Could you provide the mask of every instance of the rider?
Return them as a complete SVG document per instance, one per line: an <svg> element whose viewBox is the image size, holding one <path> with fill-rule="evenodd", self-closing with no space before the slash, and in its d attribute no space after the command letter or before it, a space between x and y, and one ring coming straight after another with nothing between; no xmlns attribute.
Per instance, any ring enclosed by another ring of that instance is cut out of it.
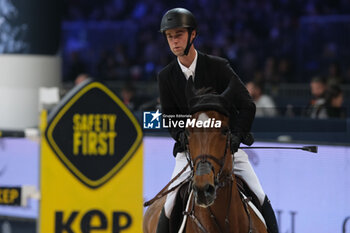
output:
<svg viewBox="0 0 350 233"><path fill-rule="evenodd" d="M232 134L231 144L234 154L234 174L240 176L248 185L258 198L262 208L262 213L267 224L268 230L271 233L278 232L277 222L269 200L265 194L255 173L249 162L247 154L238 148L241 143L248 145L252 144L254 140L250 133L251 126L255 115L255 106L246 88L232 68L227 60L219 57L204 54L195 49L193 42L197 35L197 26L195 18L191 12L183 8L175 8L166 12L161 20L160 31L164 35L173 54L177 57L158 74L158 80L160 95L160 100L163 114L172 115L180 114L185 115L189 113L185 90L187 80L192 79L196 89L204 87L211 87L219 94L223 92L229 85L233 89L232 104L235 110L230 113L230 126ZM184 152L186 149L186 135L183 128L169 128L170 135L176 140L173 152L176 161L173 173L172 178L176 176L187 164L187 160ZM162 233L169 232L169 220L175 201L176 192L171 192L168 195L158 223L157 233ZM170 189L188 177L190 173L189 167L169 188Z"/></svg>

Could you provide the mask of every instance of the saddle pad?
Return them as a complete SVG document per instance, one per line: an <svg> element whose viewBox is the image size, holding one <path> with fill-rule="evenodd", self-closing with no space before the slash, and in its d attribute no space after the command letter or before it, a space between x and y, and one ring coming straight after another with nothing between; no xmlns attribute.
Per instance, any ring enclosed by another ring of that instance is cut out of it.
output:
<svg viewBox="0 0 350 233"><path fill-rule="evenodd" d="M189 200L189 195L188 190L189 182L185 182L181 187L180 186L176 196L174 206L171 215L169 224L170 226L170 233L177 233L183 220L183 212L186 208L187 201Z"/></svg>

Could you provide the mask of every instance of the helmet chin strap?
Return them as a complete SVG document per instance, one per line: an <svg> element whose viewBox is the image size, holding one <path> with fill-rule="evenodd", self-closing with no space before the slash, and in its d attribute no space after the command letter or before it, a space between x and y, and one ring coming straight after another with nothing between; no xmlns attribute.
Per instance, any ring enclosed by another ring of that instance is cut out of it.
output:
<svg viewBox="0 0 350 233"><path fill-rule="evenodd" d="M185 55L187 56L189 52L190 48L194 41L196 37L196 34L193 40L191 42L190 39L191 41L191 36L193 29L188 29L188 38L187 45L184 51L184 55Z"/></svg>

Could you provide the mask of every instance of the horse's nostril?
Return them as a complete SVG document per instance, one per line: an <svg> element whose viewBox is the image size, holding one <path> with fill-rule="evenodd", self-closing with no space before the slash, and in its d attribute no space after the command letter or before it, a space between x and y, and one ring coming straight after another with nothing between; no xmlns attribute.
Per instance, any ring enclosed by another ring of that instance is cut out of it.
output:
<svg viewBox="0 0 350 233"><path fill-rule="evenodd" d="M195 185L193 185L193 189L196 203L200 206L205 207L207 207L211 205L214 201L216 197L216 193L215 186L214 186L210 184L204 184L206 185L202 186L199 187Z"/></svg>
<svg viewBox="0 0 350 233"><path fill-rule="evenodd" d="M204 189L205 195L207 196L211 196L215 194L215 187L213 185L207 184Z"/></svg>

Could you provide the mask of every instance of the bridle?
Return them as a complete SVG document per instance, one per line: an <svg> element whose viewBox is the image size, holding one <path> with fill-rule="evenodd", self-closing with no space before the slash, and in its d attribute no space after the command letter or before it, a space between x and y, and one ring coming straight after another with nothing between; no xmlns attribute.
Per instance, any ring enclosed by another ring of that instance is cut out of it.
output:
<svg viewBox="0 0 350 233"><path fill-rule="evenodd" d="M199 163L208 163L210 164L214 174L215 174L214 168L210 162L208 161L210 160L214 161L220 168L219 172L215 175L214 181L215 189L219 187L224 187L225 185L225 179L224 181L220 183L220 180L222 176L223 170L228 152L228 150L230 143L231 134L228 130L228 132L226 132L226 141L223 156L219 159L211 155L207 154L203 154L198 156L192 161L190 158L190 152L189 147L187 147L188 149L186 153L186 156L189 161L192 172L192 177L194 173L194 167L198 160L200 160ZM228 175L232 177L232 174Z"/></svg>
<svg viewBox="0 0 350 233"><path fill-rule="evenodd" d="M194 174L194 166L198 160L200 160L198 164L202 162L203 163L210 163L211 167L214 174L214 182L215 190L225 187L228 182L229 185L229 201L226 209L225 222L225 231L223 231L219 225L218 221L216 217L210 207L207 208L216 228L217 228L217 232L223 233L224 232L229 232L230 228L230 224L229 217L232 195L232 186L234 182L234 176L233 171L225 176L222 176L224 167L230 144L231 132L228 130L226 133L226 142L223 156L219 159L211 155L205 154L197 156L193 161L191 160L189 146L187 145L186 157L191 168L190 184L189 187L192 187L192 185ZM192 220L203 233L210 233L195 215L194 208L195 201L192 198L192 204L189 210L186 209L183 213L192 219ZM248 216L249 222L249 228L248 233L252 233L252 225L251 216L248 207L248 200L242 198L245 210ZM214 166L208 161L211 160L218 164L220 168L219 172L215 176ZM232 148L230 150L232 153Z"/></svg>
<svg viewBox="0 0 350 233"><path fill-rule="evenodd" d="M229 232L230 227L229 214L231 204L232 194L232 186L234 182L234 176L233 171L225 176L222 176L227 154L228 154L227 150L229 149L230 143L231 133L228 128L224 133L226 134L226 142L223 157L219 159L211 155L200 155L193 161L191 160L190 155L189 148L188 144L186 145L187 149L185 153L188 163L157 195L152 199L144 204L144 206L150 205L159 199L163 197L169 193L175 190L183 184L189 181L190 182L188 191L190 192L192 185L194 173L194 165L198 161L211 163L207 160L212 160L221 167L214 179L215 189L221 188L225 187L227 183L230 185L229 189L229 202L227 206L225 220L225 231L221 229L215 216L213 212L210 207L207 208L209 212L210 216L214 223L219 233L226 232ZM203 233L209 233L203 225L195 215L194 208L195 201L192 199L192 204L190 208L183 211L183 215L190 217L192 220ZM189 165L191 170L191 175L181 182L170 189L167 188L188 168ZM248 233L251 233L253 228L252 223L251 215L248 206L248 198L243 198L242 196L242 201L249 220L249 229ZM230 154L234 154L230 146ZM215 175L215 171L213 170L213 171ZM222 180L220 183L220 178Z"/></svg>

